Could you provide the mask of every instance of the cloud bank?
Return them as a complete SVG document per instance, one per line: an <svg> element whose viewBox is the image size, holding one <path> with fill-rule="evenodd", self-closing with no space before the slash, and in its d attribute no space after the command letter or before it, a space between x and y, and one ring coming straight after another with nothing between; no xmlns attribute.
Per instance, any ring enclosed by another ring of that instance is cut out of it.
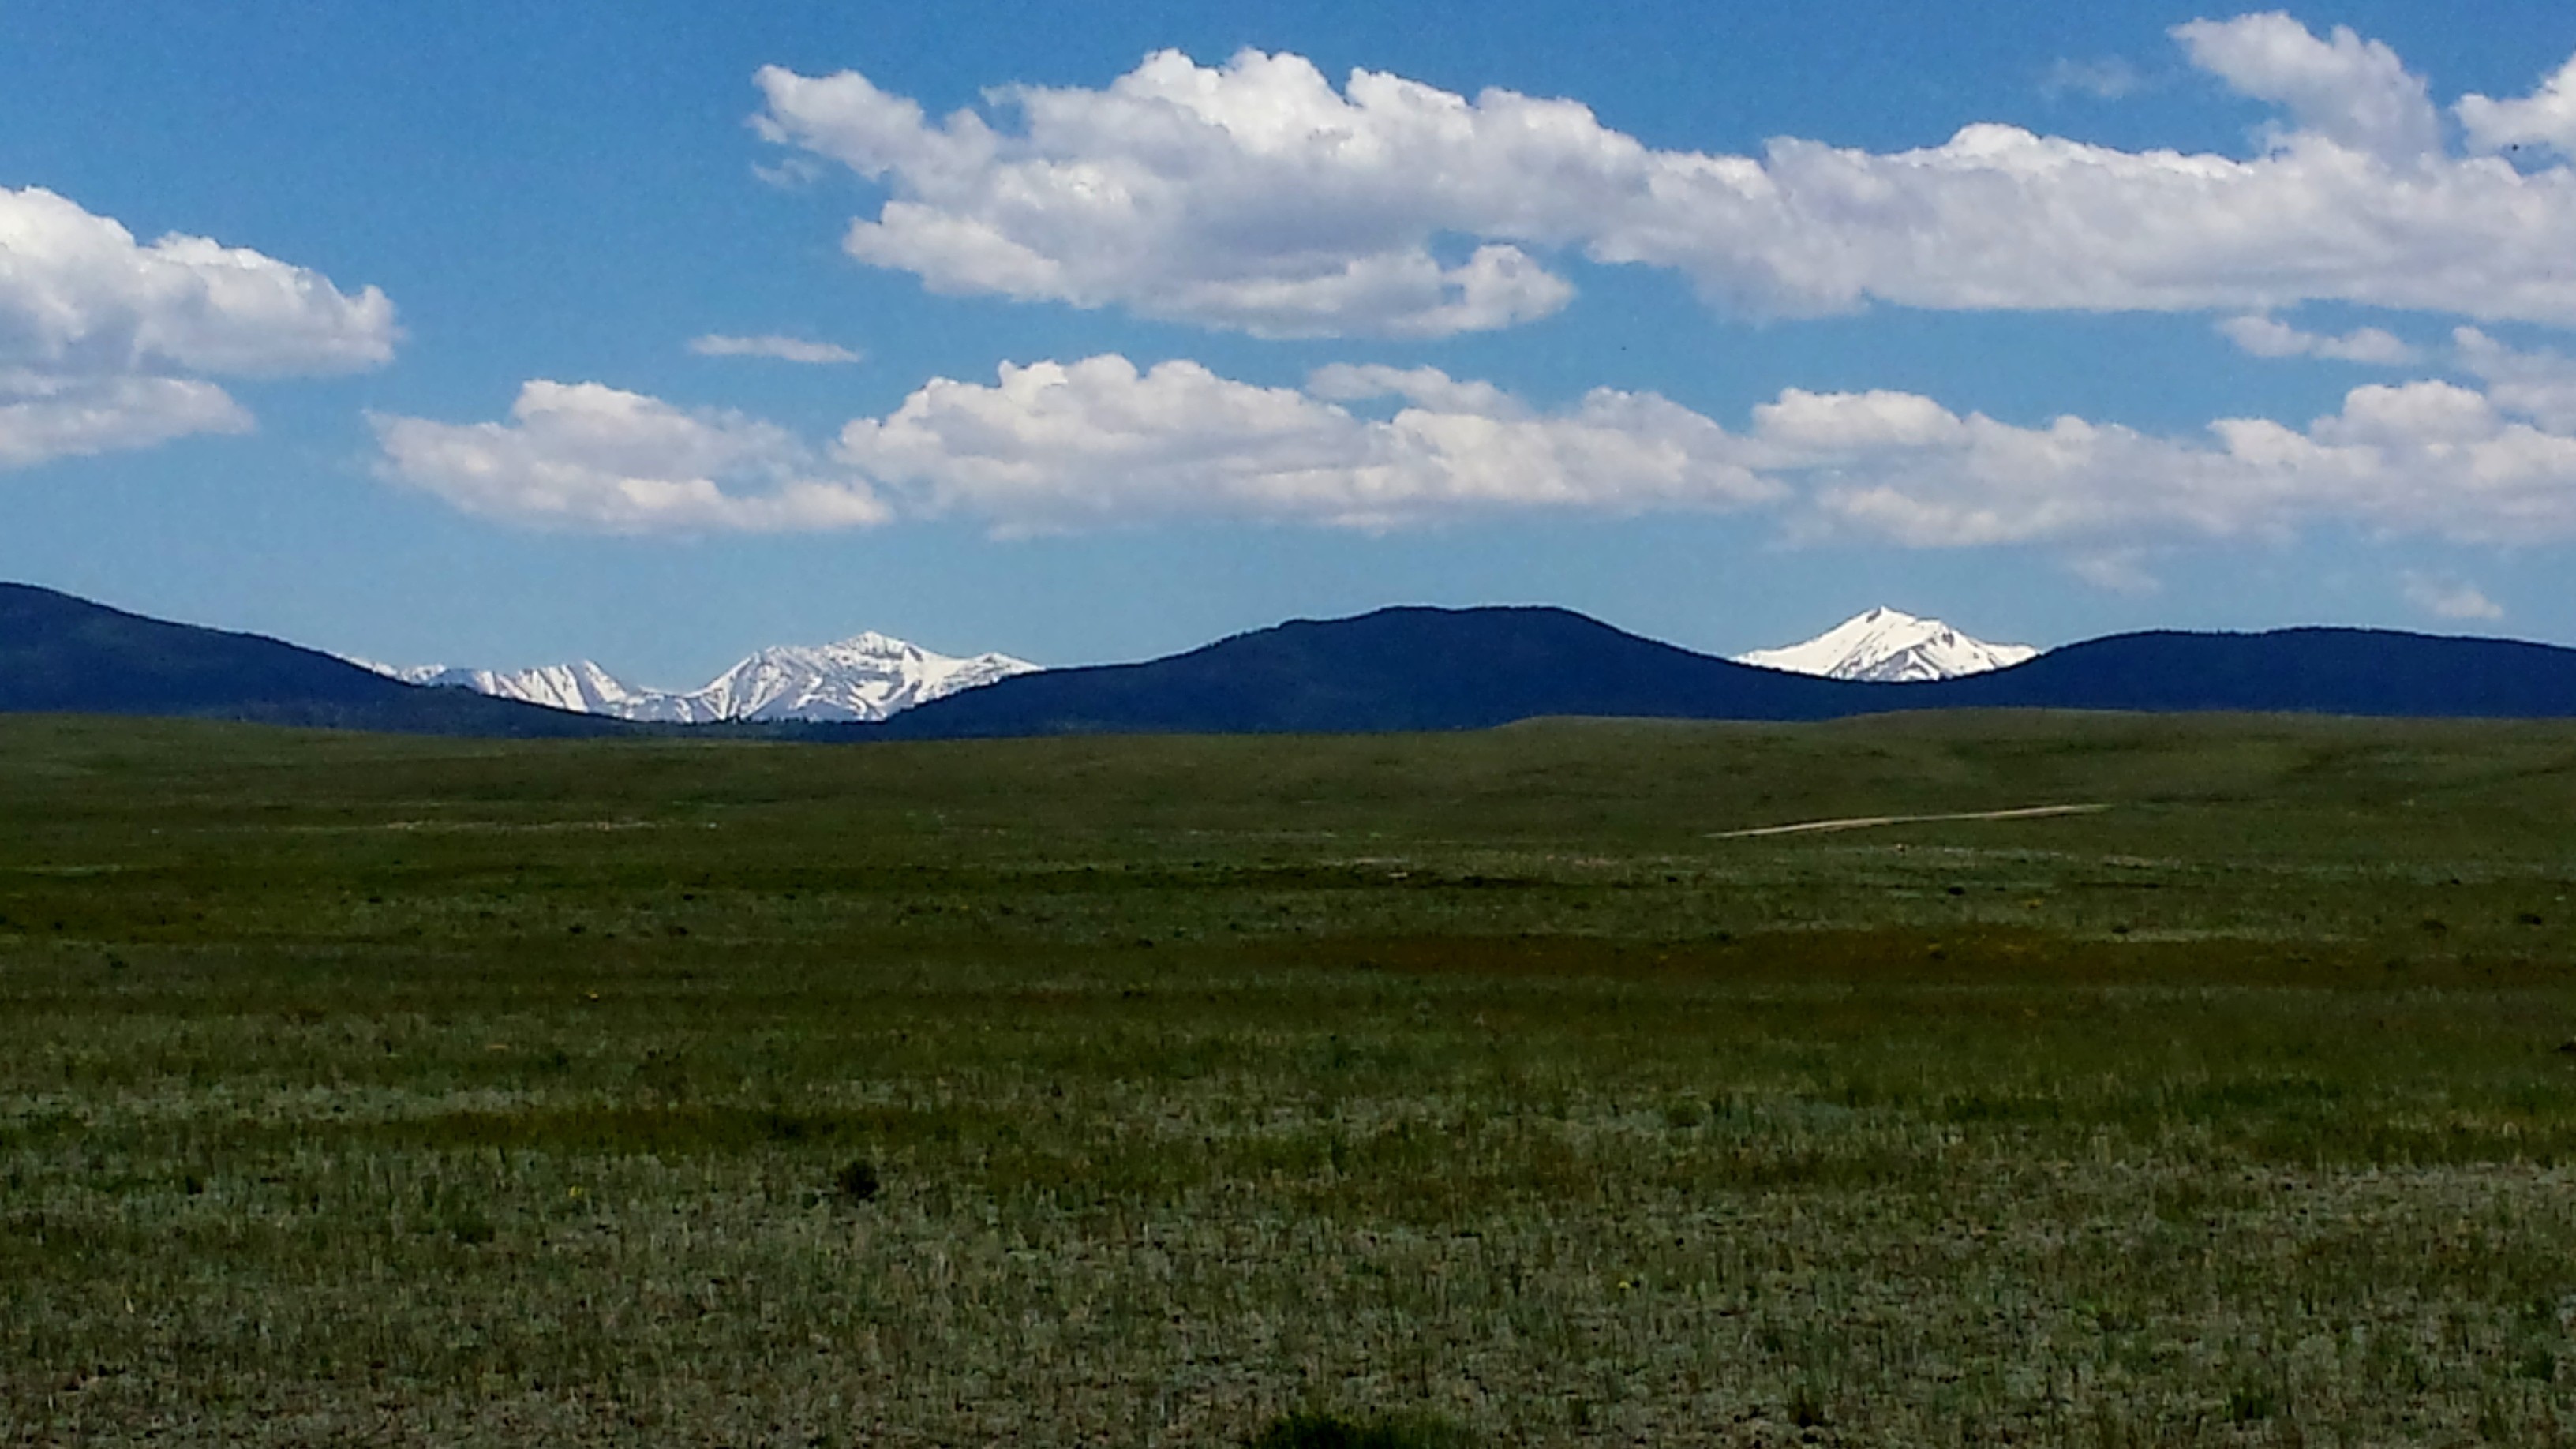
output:
<svg viewBox="0 0 2576 1449"><path fill-rule="evenodd" d="M1678 271L1718 310L1757 318L1848 312L1876 303L1947 310L2212 310L2259 314L2316 300L2576 325L2576 271L2562 264L2576 225L2576 171L2446 150L2444 114L2392 50L2340 28L2321 38L2284 14L2178 26L2174 34L2192 66L2280 113L2254 157L2120 150L1981 123L1929 148L1882 154L1783 137L1757 157L1655 149L1603 124L1585 105L1491 89L1471 99L1385 73L1357 70L1338 89L1301 56L1245 51L1214 68L1162 51L1102 89L1013 87L938 121L854 71L812 78L773 65L758 72L763 135L884 185L888 199L849 228L844 248L860 262L914 273L934 290L1101 307L1266 336L1442 336L1526 323L1567 305L1573 287L1549 266L1556 253ZM2458 121L2479 153L2523 140L2567 151L2576 144L2576 62L2528 98L2461 100Z"/></svg>
<svg viewBox="0 0 2576 1449"><path fill-rule="evenodd" d="M524 525L627 534L810 530L876 525L897 518L969 517L1002 534L1062 532L1195 517L1384 530L1490 511L1724 508L1774 500L1781 490L1726 456L1735 446L1716 424L1659 396L1599 390L1562 415L1539 415L1484 384L1456 382L1431 369L1327 368L1312 391L1246 385L1184 360L1142 369L1112 354L1069 363L1004 364L992 385L934 378L885 417L852 420L825 457L781 429L732 413L688 413L652 398L595 384L527 383L508 422L452 424L392 415L374 418L384 474L479 515ZM1339 403L1386 397L1422 399L1381 420L1359 416Z"/></svg>
<svg viewBox="0 0 2576 1449"><path fill-rule="evenodd" d="M1330 368L1307 390L1265 388L1225 379L1190 361L1165 362L1143 371L1116 355L1003 369L993 386L938 379L914 393L889 417L854 421L841 432L837 453L848 465L897 489L917 513L978 516L1005 532L1051 531L1196 516L1381 529L1501 510L1578 510L1626 513L1661 507L1728 508L1778 497L1779 487L1750 473L1719 426L1659 396L1596 389L1568 412L1540 416L1486 385L1457 383L1435 370ZM1365 419L1339 404L1392 396L1406 403L1386 420Z"/></svg>
<svg viewBox="0 0 2576 1449"><path fill-rule="evenodd" d="M2074 543L2119 546L2145 539L2287 538L2306 525L2333 524L2386 534L2500 545L2576 538L2576 436L2544 429L2486 394L2440 380L2354 388L2339 410L2298 428L2267 419L2221 419L2199 437L2162 437L2069 416L2033 429L1947 412L1926 399L1895 395L1817 397L1793 392L1757 412L1757 437L1788 427L1813 441L1787 463L1808 472L1810 513L1795 526L1811 536L1857 535L1920 547Z"/></svg>
<svg viewBox="0 0 2576 1449"><path fill-rule="evenodd" d="M941 119L859 75L760 70L758 127L797 166L838 165L884 188L843 239L857 261L913 273L933 290L1105 308L1268 337L1441 337L1532 322L1569 305L1565 259L1669 269L1729 315L1792 318L1890 305L1945 310L2202 311L2244 352L2451 374L2353 388L2330 413L2302 422L2243 416L2168 435L2076 416L2009 423L1913 393L1786 391L1730 425L1651 393L1601 389L1554 409L1427 367L1328 365L1293 387L1235 381L1185 358L1140 364L1118 354L1002 366L991 380L938 379L816 444L736 413L696 413L596 384L531 383L503 423L377 419L388 473L497 519L631 533L855 527L912 519L968 519L1000 534L1065 532L1192 518L1387 531L1472 517L1739 510L1772 520L1789 543L1860 539L1918 548L2042 547L2103 588L2152 588L2141 561L2187 539L2285 538L2314 526L2496 545L2576 538L2576 363L2462 326L2437 350L2374 326L2321 334L2280 319L2307 302L2433 312L2494 324L2576 325L2576 61L2523 98L2464 97L2447 110L2393 50L2343 27L2320 34L2277 12L2178 25L2171 36L2194 71L2273 112L2246 156L2119 150L1986 123L1924 149L1879 153L1784 137L1751 156L1655 149L1603 124L1585 105L1490 89L1471 98L1366 69L1336 86L1301 56L1244 51L1218 67L1163 51L1102 88L1008 87ZM698 351L833 361L794 339L707 337Z"/></svg>
<svg viewBox="0 0 2576 1449"><path fill-rule="evenodd" d="M593 383L565 384L537 379L524 385L507 422L454 425L403 416L371 415L385 477L432 493L468 513L537 528L618 534L810 531L882 523L889 512L862 483L827 475L809 449L784 429L731 412L688 412L646 396Z"/></svg>
<svg viewBox="0 0 2576 1449"><path fill-rule="evenodd" d="M313 376L373 368L390 360L399 335L391 303L375 287L346 295L319 273L200 237L172 235L143 246L122 226L46 189L0 190L0 468L25 467L62 457L149 446L191 434L247 431L252 418L211 377Z"/></svg>
<svg viewBox="0 0 2576 1449"><path fill-rule="evenodd" d="M1656 394L1600 389L1553 413L1435 369L1335 365L1290 388L1241 383L1183 359L1141 368L1120 355L1002 367L992 383L933 378L884 416L853 419L825 449L735 413L694 413L596 384L529 383L508 423L452 424L379 417L386 472L485 516L549 526L633 533L836 528L924 518L972 518L999 534L1064 532L1198 518L1386 531L1480 516L1762 510L1791 541L1868 540L1921 548L2046 545L2136 584L2141 542L2285 537L2317 525L2489 545L2576 539L2576 365L2462 329L2455 346L2486 390L2434 379L2354 387L2337 410L2299 427L2261 418L2220 419L2200 434L2165 436L2067 415L2033 427L1952 410L1918 393L1784 391L1735 430Z"/></svg>

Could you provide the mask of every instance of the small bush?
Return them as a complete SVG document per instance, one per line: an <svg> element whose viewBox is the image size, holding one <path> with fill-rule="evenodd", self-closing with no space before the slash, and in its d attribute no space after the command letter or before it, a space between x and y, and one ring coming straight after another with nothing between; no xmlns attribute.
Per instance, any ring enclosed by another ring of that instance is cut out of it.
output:
<svg viewBox="0 0 2576 1449"><path fill-rule="evenodd" d="M2230 1422L2242 1425L2269 1419L2275 1412L2275 1397L2267 1387L2252 1384L2242 1384L2230 1391L2227 1400L2227 1416Z"/></svg>
<svg viewBox="0 0 2576 1449"><path fill-rule="evenodd" d="M880 1174L874 1163L866 1159L857 1159L848 1163L837 1172L834 1179L836 1187L844 1199L856 1203L869 1202L879 1195L882 1186Z"/></svg>

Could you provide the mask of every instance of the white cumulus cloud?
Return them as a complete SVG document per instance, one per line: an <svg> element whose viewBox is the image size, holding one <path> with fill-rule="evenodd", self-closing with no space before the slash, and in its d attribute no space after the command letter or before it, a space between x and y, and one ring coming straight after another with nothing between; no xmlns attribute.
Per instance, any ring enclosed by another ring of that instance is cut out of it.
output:
<svg viewBox="0 0 2576 1449"><path fill-rule="evenodd" d="M2225 81L2240 94L2281 106L2290 124L2271 133L2278 144L2289 145L2306 136L2401 163L2431 157L2442 150L2441 122L2424 80L2408 72L2394 50L2338 25L2322 40L2285 13L2271 12L2222 21L2199 20L2179 26L2172 31L2197 67Z"/></svg>
<svg viewBox="0 0 2576 1449"><path fill-rule="evenodd" d="M508 422L467 424L376 418L385 472L479 514L523 524L627 533L816 530L911 519L962 518L1009 536L1197 519L1384 530L1503 515L1765 510L1793 543L1865 538L1915 548L2043 547L2104 588L2152 589L2145 559L2200 540L2287 539L2318 525L2479 545L2576 540L2576 429L2556 413L2559 395L2513 379L2565 366L2545 356L2463 342L2500 381L2489 391L2437 379L2352 388L2337 410L2302 425L2234 417L2177 437L2074 416L2018 425L1907 392L1823 393L1789 388L1737 430L1656 394L1597 388L1564 408L1542 409L1491 385L1428 368L1328 365L1297 387L1247 384L1183 359L1141 367L1119 355L1002 366L993 382L932 378L885 415L852 419L826 449L738 413L694 412L599 384L528 383Z"/></svg>
<svg viewBox="0 0 2576 1449"><path fill-rule="evenodd" d="M764 135L882 184L887 198L844 239L858 261L915 273L936 290L1069 302L1275 336L1436 336L1528 322L1565 306L1572 287L1550 267L1560 254L1677 270L1715 306L1747 315L1827 314L1882 302L1927 309L2270 311L2323 300L2478 317L2576 324L2576 274L2561 264L2576 230L2576 172L2449 153L2429 88L2386 47L2339 28L2322 38L2279 13L2179 26L2175 34L2193 65L2283 113L2255 156L2128 151L1979 123L1931 147L1885 154L1784 137L1754 156L1651 149L1577 103L1492 89L1470 98L1380 72L1354 71L1338 89L1301 56L1245 51L1218 67L1162 51L1102 89L1013 87L938 121L853 71L813 78L773 66L759 72ZM2560 87L2514 105L2554 106Z"/></svg>
<svg viewBox="0 0 2576 1449"><path fill-rule="evenodd" d="M707 334L690 340L689 350L696 355L712 357L755 357L809 365L846 365L862 362L864 354L841 345L773 334L746 336Z"/></svg>
<svg viewBox="0 0 2576 1449"><path fill-rule="evenodd" d="M249 414L218 385L198 380L153 377L61 378L30 372L0 373L0 470L28 467L57 458L150 446L190 435L242 433L254 426Z"/></svg>
<svg viewBox="0 0 2576 1449"><path fill-rule="evenodd" d="M2502 619L2506 611L2472 585L2411 571L2401 576L2402 594L2410 604L2435 617L2454 621Z"/></svg>
<svg viewBox="0 0 2576 1449"><path fill-rule="evenodd" d="M1509 418L1526 417L1528 410L1520 401L1489 382L1453 379L1438 369L1426 366L1408 369L1379 365L1329 364L1312 372L1306 390L1317 397L1346 402L1362 402L1391 396L1434 411Z"/></svg>
<svg viewBox="0 0 2576 1449"><path fill-rule="evenodd" d="M543 528L624 534L807 531L870 525L887 521L888 510L863 483L821 466L810 449L781 427L728 412L687 412L653 398L593 383L569 384L538 380L525 384L506 423L451 424L403 416L372 415L386 477L427 491L472 514Z"/></svg>
<svg viewBox="0 0 2576 1449"><path fill-rule="evenodd" d="M1658 508L1719 509L1772 500L1782 490L1745 469L1720 426L1659 396L1597 389L1564 413L1538 414L1484 384L1457 382L1432 369L1327 368L1307 390L1255 386L1221 377L1191 361L1168 361L1141 371L1125 357L1106 355L1075 362L1004 366L993 385L936 379L884 418L853 420L840 435L839 456L925 513L980 517L1004 532L1046 531L1188 517L1265 520L1377 529L1500 510L1550 509L1626 513ZM1392 394L1408 401L1387 420L1363 418L1335 402Z"/></svg>
<svg viewBox="0 0 2576 1449"><path fill-rule="evenodd" d="M2511 348L2478 329L2463 327L2454 332L2454 349L2460 366L2483 381L2488 395L2502 408L2559 432L2576 432L2576 361L2552 351L2525 351Z"/></svg>
<svg viewBox="0 0 2576 1449"><path fill-rule="evenodd" d="M1244 52L1222 71L1203 70L1176 52L1159 53L1104 92L1020 87L996 93L1020 112L1025 131L1006 135L970 111L931 125L915 102L884 93L855 71L813 79L771 66L756 78L769 103L759 122L768 137L843 163L894 191L876 218L855 222L844 245L859 261L915 272L936 290L1130 307L1143 313L1276 336L1367 334L1429 337L1498 327L1550 314L1571 298L1571 288L1512 243L1492 241L1445 261L1432 244L1444 228L1439 216L1456 202L1416 194L1445 152L1477 147L1478 117L1456 97L1389 76L1358 73L1346 98L1301 57ZM1501 104L1543 129L1552 112L1589 119L1578 107L1506 97ZM1467 174L1456 181L1481 188L1510 178Z"/></svg>
<svg viewBox="0 0 2576 1449"><path fill-rule="evenodd" d="M2151 538L2283 537L2308 524L2336 523L2385 533L2494 544L2576 538L2576 436L2545 429L2482 393L2439 380L2353 388L2340 410L2297 429L2269 419L2220 419L2201 437L2164 437L2067 416L2033 429L1972 414L1958 418L1918 398L1907 405L1931 411L1894 435L1850 399L1791 394L1757 413L1756 437L1788 444L1772 468L1806 475L1810 532L1862 534L1927 547L2044 543L2113 547ZM1854 419L1839 450L1825 424L1846 412Z"/></svg>
<svg viewBox="0 0 2576 1449"><path fill-rule="evenodd" d="M190 434L245 431L251 418L212 378L318 375L372 368L390 360L399 335L391 303L372 286L351 296L311 270L200 237L171 234L145 246L124 227L48 190L0 188L0 468L24 467L61 457L149 446Z"/></svg>
<svg viewBox="0 0 2576 1449"><path fill-rule="evenodd" d="M2217 329L2243 351L2261 358L2283 358L2305 356L2379 366L2400 366L2419 361L2422 354L2392 334L2376 327L2363 327L2338 336L2311 333L2264 315L2250 314L2222 319Z"/></svg>
<svg viewBox="0 0 2576 1449"><path fill-rule="evenodd" d="M2528 98L2500 101L2474 94L2462 98L2455 110L2473 145L2490 152L2527 145L2554 150L2564 156L2576 156L2576 59L2572 59Z"/></svg>

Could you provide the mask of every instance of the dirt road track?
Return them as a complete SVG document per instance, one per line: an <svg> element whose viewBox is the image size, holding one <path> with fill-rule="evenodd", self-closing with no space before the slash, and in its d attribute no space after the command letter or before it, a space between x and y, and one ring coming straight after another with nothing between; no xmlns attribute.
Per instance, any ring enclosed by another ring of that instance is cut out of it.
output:
<svg viewBox="0 0 2576 1449"><path fill-rule="evenodd" d="M2028 807L1978 812L1852 817L1802 822L1715 833L1710 838L1729 839L1830 832L1915 823L2012 820L2099 813L2112 808L2105 802Z"/></svg>

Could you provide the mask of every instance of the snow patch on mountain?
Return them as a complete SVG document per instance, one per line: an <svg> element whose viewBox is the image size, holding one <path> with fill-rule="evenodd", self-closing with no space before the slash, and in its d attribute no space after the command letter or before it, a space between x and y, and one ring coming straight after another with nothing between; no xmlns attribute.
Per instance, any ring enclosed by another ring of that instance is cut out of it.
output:
<svg viewBox="0 0 2576 1449"><path fill-rule="evenodd" d="M777 646L757 651L697 690L675 691L629 685L590 660L511 672L440 665L392 666L361 659L351 661L414 685L460 688L579 713L603 714L636 721L695 724L735 721L875 721L959 691L1038 669L1035 664L993 652L966 658L943 655L885 635L869 631L834 643L811 646Z"/></svg>
<svg viewBox="0 0 2576 1449"><path fill-rule="evenodd" d="M1967 636L1945 623L1880 606L1856 616L1810 640L1777 648L1756 650L1735 656L1735 662L1798 673L1872 682L1922 682L1980 673L2017 664L2039 654L2031 645L1989 643Z"/></svg>

